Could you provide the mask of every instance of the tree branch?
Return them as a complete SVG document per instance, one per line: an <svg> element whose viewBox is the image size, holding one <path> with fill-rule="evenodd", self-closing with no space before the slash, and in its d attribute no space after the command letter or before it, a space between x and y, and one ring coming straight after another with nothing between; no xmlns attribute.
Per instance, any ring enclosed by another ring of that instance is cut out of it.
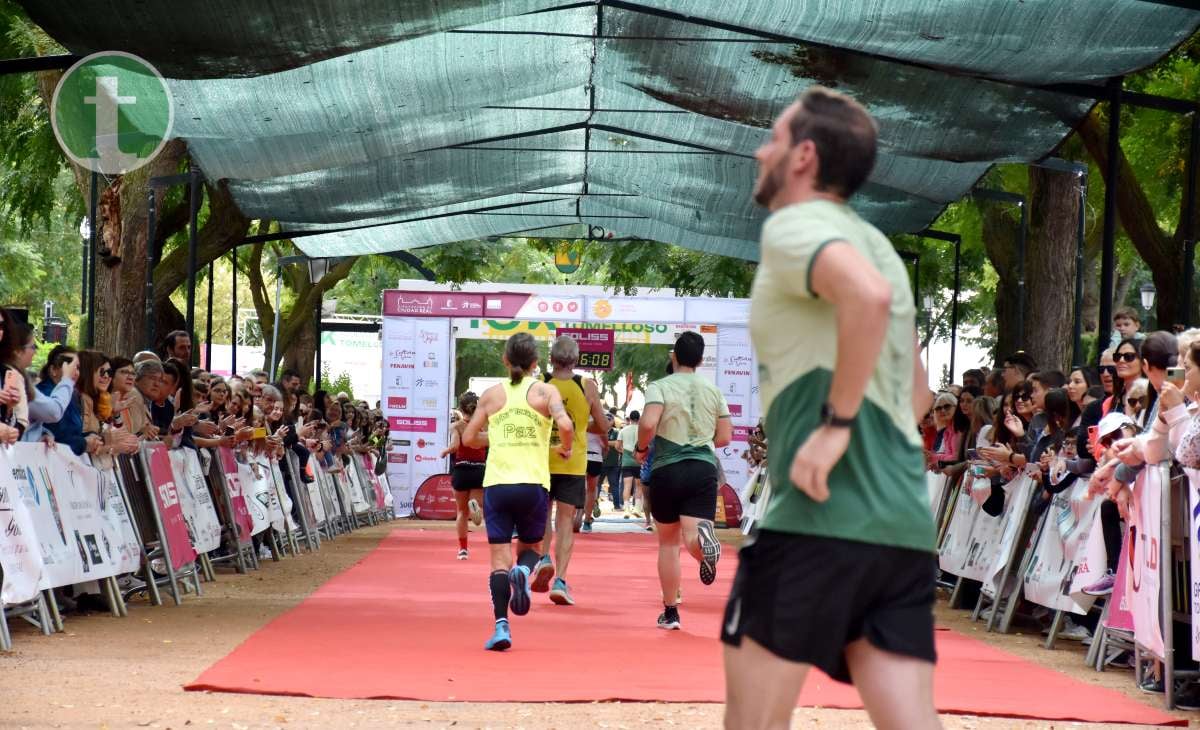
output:
<svg viewBox="0 0 1200 730"><path fill-rule="evenodd" d="M209 198L209 215L198 234L197 249L197 269L202 268L234 248L245 237L251 222L241 213L224 182L216 186L205 185ZM160 262L154 273L155 295L157 302L167 298L178 288L186 282L188 253L186 245L175 249Z"/></svg>

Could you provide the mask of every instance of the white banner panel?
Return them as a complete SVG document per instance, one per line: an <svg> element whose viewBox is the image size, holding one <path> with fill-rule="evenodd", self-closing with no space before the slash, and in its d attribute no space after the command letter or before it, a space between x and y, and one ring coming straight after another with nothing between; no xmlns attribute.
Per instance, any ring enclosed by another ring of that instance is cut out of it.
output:
<svg viewBox="0 0 1200 730"><path fill-rule="evenodd" d="M628 297L588 296L587 301L587 320L591 322L652 323L677 323L688 322L685 299L678 298ZM705 322L709 320L698 320Z"/></svg>
<svg viewBox="0 0 1200 730"><path fill-rule="evenodd" d="M1068 611L1082 615L1086 614L1094 601L1093 597L1072 593L1072 587L1078 564L1086 559L1089 534L1103 498L1088 498L1088 481L1077 480L1072 487L1054 496L1042 529L1037 538L1028 568L1023 578L1025 596L1028 600L1051 609Z"/></svg>
<svg viewBox="0 0 1200 730"><path fill-rule="evenodd" d="M206 553L220 546L221 536L221 526L196 453L192 448L179 448L168 451L177 488L180 505L187 523L192 545L197 553Z"/></svg>
<svg viewBox="0 0 1200 730"><path fill-rule="evenodd" d="M238 468L239 481L242 487L244 497L253 525L251 535L258 535L270 526L269 498L260 495L265 486L250 465L239 463Z"/></svg>
<svg viewBox="0 0 1200 730"><path fill-rule="evenodd" d="M942 570L952 575L961 576L965 565L972 558L971 551L976 522L980 520L997 520L981 511L980 502L973 498L974 488L977 483L980 489L990 489L990 482L985 478L974 479L964 478L962 485L951 498L949 509L953 509L939 552L939 564Z"/></svg>
<svg viewBox="0 0 1200 730"><path fill-rule="evenodd" d="M726 399L734 424L753 427L757 424L757 409L756 396L752 391L753 380L752 376L755 366L749 331L744 327L720 327L717 334L715 352L717 363L717 384Z"/></svg>
<svg viewBox="0 0 1200 730"><path fill-rule="evenodd" d="M710 323L720 325L747 326L750 319L750 299L723 298L725 299L690 297L685 299L686 305L686 317L681 321Z"/></svg>
<svg viewBox="0 0 1200 730"><path fill-rule="evenodd" d="M53 588L118 575L117 548L121 540L117 534L110 534L101 507L101 484L98 470L82 462L61 444L48 450L42 443L12 445L8 454L14 466L9 470L29 514L45 568L40 588Z"/></svg>
<svg viewBox="0 0 1200 730"><path fill-rule="evenodd" d="M1188 487L1190 515L1188 532L1189 554L1193 568L1190 572L1190 587L1192 617L1191 624L1192 656L1194 660L1200 659L1200 570L1195 566L1200 566L1200 470L1184 469L1188 479Z"/></svg>
<svg viewBox="0 0 1200 730"><path fill-rule="evenodd" d="M1133 498L1130 502L1130 524L1127 534L1126 557L1129 561L1126 588L1134 624L1135 639L1145 649L1160 659L1164 657L1160 591L1161 585L1162 529L1161 519L1162 499L1164 492L1169 489L1168 467L1164 465L1146 467L1139 475L1133 486Z"/></svg>
<svg viewBox="0 0 1200 730"><path fill-rule="evenodd" d="M44 566L34 525L22 494L30 488L25 469L17 466L10 456L10 448L0 446L0 568L3 572L3 583L0 587L0 605L19 603L36 598L43 578Z"/></svg>
<svg viewBox="0 0 1200 730"><path fill-rule="evenodd" d="M117 541L113 544L116 566L119 573L132 573L141 568L142 547L123 498L116 470L111 468L100 470L102 502L100 506L110 534Z"/></svg>

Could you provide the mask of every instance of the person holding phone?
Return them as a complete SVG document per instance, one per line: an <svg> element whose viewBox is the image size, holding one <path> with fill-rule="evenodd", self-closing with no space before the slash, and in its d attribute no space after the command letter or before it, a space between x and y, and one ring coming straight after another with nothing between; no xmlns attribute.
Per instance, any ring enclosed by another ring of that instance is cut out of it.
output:
<svg viewBox="0 0 1200 730"><path fill-rule="evenodd" d="M1200 470L1200 337L1189 344L1182 362L1184 373L1180 391L1191 403L1189 408L1191 418L1175 450L1176 459L1185 467ZM1168 373L1173 382L1179 382L1179 374L1177 371Z"/></svg>
<svg viewBox="0 0 1200 730"><path fill-rule="evenodd" d="M58 362L58 383L53 388L50 395L45 395L35 387L34 381L27 374L37 350L32 329L24 322L15 317L5 317L0 329L0 364L9 368L8 372L14 372L12 379L15 385L19 375L28 407L28 418L26 427L20 436L20 440L30 442L46 441L53 442L53 435L45 428L45 424L58 422L70 404L77 376L77 365L72 358L67 364ZM1 377L8 378L7 372Z"/></svg>
<svg viewBox="0 0 1200 730"><path fill-rule="evenodd" d="M11 444L17 441L28 426L28 401L25 385L25 380L21 372L10 364L12 354L0 360L0 444ZM14 334L19 321L12 311L0 310L0 347L7 349L16 346Z"/></svg>

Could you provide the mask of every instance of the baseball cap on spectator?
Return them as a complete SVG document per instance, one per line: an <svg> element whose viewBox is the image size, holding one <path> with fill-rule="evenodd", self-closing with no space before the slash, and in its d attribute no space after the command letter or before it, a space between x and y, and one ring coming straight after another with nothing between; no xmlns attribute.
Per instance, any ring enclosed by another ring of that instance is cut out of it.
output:
<svg viewBox="0 0 1200 730"><path fill-rule="evenodd" d="M1108 414L1102 418L1098 426L1097 435L1100 440L1119 432L1122 428L1127 426L1136 428L1136 425L1132 419L1124 413L1115 411Z"/></svg>

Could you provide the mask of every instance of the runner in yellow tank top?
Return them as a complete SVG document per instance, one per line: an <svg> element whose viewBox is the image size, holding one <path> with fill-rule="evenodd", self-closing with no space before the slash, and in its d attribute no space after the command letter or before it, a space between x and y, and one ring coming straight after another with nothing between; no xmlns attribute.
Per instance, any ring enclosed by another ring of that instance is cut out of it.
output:
<svg viewBox="0 0 1200 730"><path fill-rule="evenodd" d="M512 642L507 613L510 607L515 615L526 615L531 605L531 573L539 558L538 549L545 533L550 477L548 457L552 421L565 441L557 450L563 459L570 459L575 430L557 389L530 378L538 362L537 343L528 333L519 333L507 340L503 361L510 373L510 381L486 390L462 436L463 443L472 448L489 447L484 476L484 513L491 553L492 570L489 579L496 629L484 648L499 651L508 649ZM514 528L518 537L517 558L515 567L511 545Z"/></svg>
<svg viewBox="0 0 1200 730"><path fill-rule="evenodd" d="M558 429L551 430L549 457L550 483L550 500L555 505L554 532L557 536L553 562L550 557L551 514L547 513L546 537L542 558L534 572L532 591L545 593L550 587L550 580L554 578L550 599L557 605L575 605L565 579L573 547L575 512L584 507L587 484L587 459L586 430L592 418L591 429L602 434L606 422L595 383L575 375L574 368L579 358L578 344L574 339L564 336L556 339L551 348L550 356L553 372L545 376L545 382L555 388L561 397L566 411L574 426L574 435L569 458L564 458L556 452L562 441Z"/></svg>

